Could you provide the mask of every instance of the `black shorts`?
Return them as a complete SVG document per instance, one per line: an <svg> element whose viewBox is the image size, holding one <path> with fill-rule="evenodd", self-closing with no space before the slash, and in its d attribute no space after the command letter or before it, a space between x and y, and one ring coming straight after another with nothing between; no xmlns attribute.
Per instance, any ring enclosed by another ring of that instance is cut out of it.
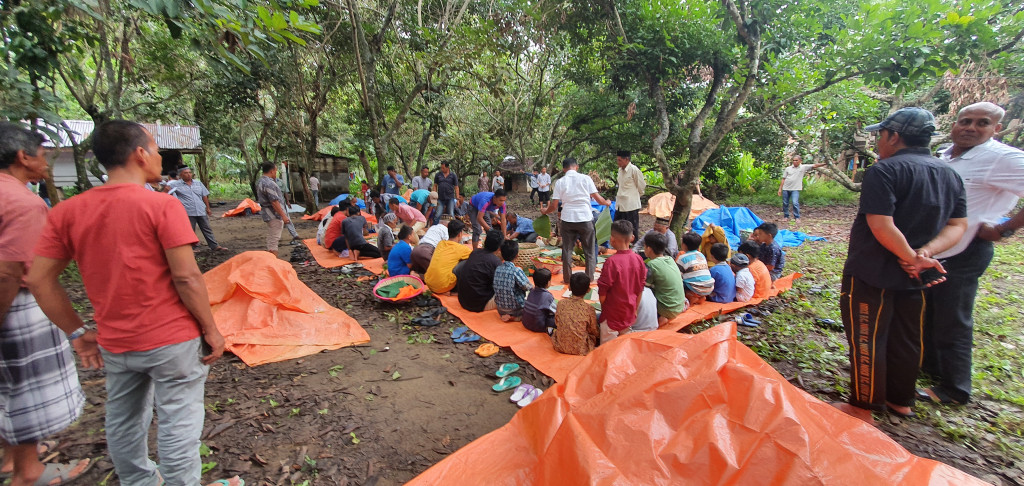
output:
<svg viewBox="0 0 1024 486"><path fill-rule="evenodd" d="M538 193L540 202L546 202L550 201L550 196L551 192L549 191L539 191Z"/></svg>

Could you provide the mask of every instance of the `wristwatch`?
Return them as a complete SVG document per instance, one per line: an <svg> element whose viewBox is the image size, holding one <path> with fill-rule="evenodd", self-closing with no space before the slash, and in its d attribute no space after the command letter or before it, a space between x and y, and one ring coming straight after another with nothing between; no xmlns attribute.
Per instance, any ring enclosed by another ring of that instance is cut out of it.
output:
<svg viewBox="0 0 1024 486"><path fill-rule="evenodd" d="M1016 230L1010 229L1001 229L1001 224L995 226L996 231L1000 234L1001 238L1008 238L1014 235L1015 231Z"/></svg>
<svg viewBox="0 0 1024 486"><path fill-rule="evenodd" d="M81 337L87 332L87 328L84 326L77 329L71 333L67 335L68 341L73 341Z"/></svg>

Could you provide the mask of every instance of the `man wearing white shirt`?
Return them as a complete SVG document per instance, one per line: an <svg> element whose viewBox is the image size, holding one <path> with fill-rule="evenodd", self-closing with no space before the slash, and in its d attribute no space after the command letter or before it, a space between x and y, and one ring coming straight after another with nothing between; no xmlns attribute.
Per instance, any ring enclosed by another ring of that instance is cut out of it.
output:
<svg viewBox="0 0 1024 486"><path fill-rule="evenodd" d="M492 181L492 186L491 191L493 192L499 189L504 189L504 179L501 174L500 170L494 170L494 177Z"/></svg>
<svg viewBox="0 0 1024 486"><path fill-rule="evenodd" d="M313 175L311 175L309 179L309 187L313 197L314 201L314 207L319 210L319 202L320 182L318 178Z"/></svg>
<svg viewBox="0 0 1024 486"><path fill-rule="evenodd" d="M1019 197L1024 196L1024 152L999 142L991 138L1003 128L1000 122L1005 113L999 106L988 102L980 102L961 109L951 131L953 145L940 156L962 177L966 191L968 229L956 245L934 257L941 260L947 272L945 282L929 289L928 314L924 329L924 353L923 370L938 380L938 386L918 390L918 399L941 403L967 403L970 399L972 370L973 326L972 312L980 278L993 258L993 243L1010 236L1024 224L1024 211L1019 211L1007 222L999 223L1000 219L1014 209Z"/></svg>
<svg viewBox="0 0 1024 486"><path fill-rule="evenodd" d="M803 188L803 178L809 170L818 168L824 166L824 164L803 164L801 155L795 154L791 157L792 165L785 168L782 175L778 195L783 197L783 213L788 222L789 216L789 206L792 201L793 216L798 223L800 216L799 195Z"/></svg>
<svg viewBox="0 0 1024 486"><path fill-rule="evenodd" d="M596 233L590 203L592 198L601 205L610 206L610 202L599 194L593 181L590 177L577 172L578 164L575 158L570 157L563 160L564 176L557 181L552 196L553 202L542 210L542 214L549 214L557 209L560 201L563 207L560 216L560 233L562 237L562 251L563 275L572 275L572 254L578 240L581 244L585 255L586 274L593 282L596 265Z"/></svg>
<svg viewBox="0 0 1024 486"><path fill-rule="evenodd" d="M617 178L616 209L614 220L628 220L633 226L634 242L639 244L639 211L641 207L641 197L646 188L646 181L642 172L631 161L631 152L622 150L617 153L616 162L619 168Z"/></svg>
<svg viewBox="0 0 1024 486"><path fill-rule="evenodd" d="M547 167L542 167L540 173L537 177L538 197L541 204L546 205L550 199L551 189L551 175L547 173Z"/></svg>

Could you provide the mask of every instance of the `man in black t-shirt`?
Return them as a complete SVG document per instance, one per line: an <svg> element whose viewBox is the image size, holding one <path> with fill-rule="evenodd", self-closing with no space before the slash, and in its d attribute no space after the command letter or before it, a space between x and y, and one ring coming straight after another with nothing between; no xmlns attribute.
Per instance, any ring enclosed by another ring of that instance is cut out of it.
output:
<svg viewBox="0 0 1024 486"><path fill-rule="evenodd" d="M350 256L353 260L357 260L361 257L368 258L378 258L382 255L376 245L369 244L365 239L366 229L367 224L365 218L361 216L359 207L353 204L348 211L348 215L345 220L341 222L342 231L347 247L350 251Z"/></svg>
<svg viewBox="0 0 1024 486"><path fill-rule="evenodd" d="M502 259L497 254L504 239L502 230L495 228L487 232L483 248L474 250L470 255L468 259L458 265L454 271L457 278L456 288L460 305L471 312L480 312L495 309L493 281L496 268L502 263Z"/></svg>
<svg viewBox="0 0 1024 486"><path fill-rule="evenodd" d="M878 124L866 127L867 131L879 131L878 144L879 161L865 172L858 214L851 229L849 248L843 274L840 307L850 349L852 387L849 402L836 405L845 412L873 424L871 411L886 411L904 417L913 416L914 389L921 358L921 334L925 306L924 287L942 283L943 277L920 272L929 268L945 273L940 263L931 257L956 243L966 229L966 202L963 182L955 172L930 154L929 148L935 120L930 112L919 108L902 108Z"/></svg>

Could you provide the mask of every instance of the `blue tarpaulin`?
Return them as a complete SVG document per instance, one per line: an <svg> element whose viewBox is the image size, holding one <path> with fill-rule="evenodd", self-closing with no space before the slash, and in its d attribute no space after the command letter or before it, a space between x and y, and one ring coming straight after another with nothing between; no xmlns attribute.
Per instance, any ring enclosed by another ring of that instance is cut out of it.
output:
<svg viewBox="0 0 1024 486"><path fill-rule="evenodd" d="M708 223L724 228L730 247L735 249L739 246L741 230L750 231L765 222L749 209L744 207L723 207L707 210L692 221L691 228L696 232L702 235ZM804 241L825 241L824 237L812 236L803 233L780 229L774 240L782 247L793 246L799 246Z"/></svg>
<svg viewBox="0 0 1024 486"><path fill-rule="evenodd" d="M595 222L599 213L606 207L599 204L593 200L591 200L591 205L594 216ZM616 201L611 201L610 210L610 215L614 221L616 209Z"/></svg>
<svg viewBox="0 0 1024 486"><path fill-rule="evenodd" d="M348 199L350 196L350 194L340 194L330 201L329 205L333 206L338 204L341 201ZM357 206L361 208L365 210L366 206L362 199L356 198L355 201Z"/></svg>

